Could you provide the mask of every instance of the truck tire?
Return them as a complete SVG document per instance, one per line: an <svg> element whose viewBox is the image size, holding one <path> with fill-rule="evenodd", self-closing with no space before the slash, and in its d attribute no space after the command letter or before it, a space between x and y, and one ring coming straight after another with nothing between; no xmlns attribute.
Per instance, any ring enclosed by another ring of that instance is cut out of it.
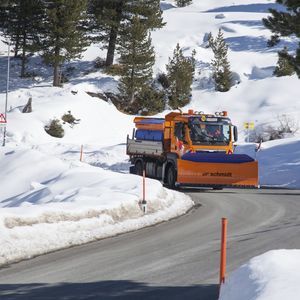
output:
<svg viewBox="0 0 300 300"><path fill-rule="evenodd" d="M213 190L223 190L223 188L221 187L213 187Z"/></svg>
<svg viewBox="0 0 300 300"><path fill-rule="evenodd" d="M143 174L143 164L141 160L139 160L135 162L135 165L136 175L142 176Z"/></svg>
<svg viewBox="0 0 300 300"><path fill-rule="evenodd" d="M175 189L176 177L176 173L175 169L173 165L170 165L167 170L166 179L167 186L172 189Z"/></svg>

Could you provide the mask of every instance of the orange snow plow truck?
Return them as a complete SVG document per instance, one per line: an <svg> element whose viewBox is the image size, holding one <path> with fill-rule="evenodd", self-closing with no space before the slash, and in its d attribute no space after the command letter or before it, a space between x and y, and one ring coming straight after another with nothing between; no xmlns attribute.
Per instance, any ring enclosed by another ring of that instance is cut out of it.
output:
<svg viewBox="0 0 300 300"><path fill-rule="evenodd" d="M189 110L188 113L176 112L172 112L166 115L165 118L155 118L137 117L134 119L135 127L132 138L127 137L127 153L130 157L131 166L130 173L135 174L142 175L144 169L147 177L158 179L171 188L180 187L180 186L211 187L215 189L221 189L224 187L258 187L258 163L252 158L247 155L241 154L234 154L234 144L237 140L237 127L232 124L225 111L217 113L215 115Z"/></svg>

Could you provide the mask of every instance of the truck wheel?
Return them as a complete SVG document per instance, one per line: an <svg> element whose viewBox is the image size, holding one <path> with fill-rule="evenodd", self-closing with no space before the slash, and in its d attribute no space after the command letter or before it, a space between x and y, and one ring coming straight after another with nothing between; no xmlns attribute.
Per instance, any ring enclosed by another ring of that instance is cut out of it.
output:
<svg viewBox="0 0 300 300"><path fill-rule="evenodd" d="M223 188L221 187L213 187L213 190L223 190Z"/></svg>
<svg viewBox="0 0 300 300"><path fill-rule="evenodd" d="M135 165L136 175L142 176L143 174L143 163L139 160L135 162Z"/></svg>
<svg viewBox="0 0 300 300"><path fill-rule="evenodd" d="M171 165L167 170L167 176L166 181L169 188L174 189L175 189L176 175L175 169L173 165Z"/></svg>

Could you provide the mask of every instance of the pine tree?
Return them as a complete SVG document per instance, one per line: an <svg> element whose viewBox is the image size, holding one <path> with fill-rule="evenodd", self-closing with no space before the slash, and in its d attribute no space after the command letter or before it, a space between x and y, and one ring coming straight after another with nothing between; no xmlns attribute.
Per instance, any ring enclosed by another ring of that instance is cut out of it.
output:
<svg viewBox="0 0 300 300"><path fill-rule="evenodd" d="M274 75L278 76L276 77L285 76L290 76L294 74L295 72L295 71L293 67L287 58L286 58L288 54L288 50L287 47L284 47L284 49L278 52L278 60L277 65L274 71Z"/></svg>
<svg viewBox="0 0 300 300"><path fill-rule="evenodd" d="M123 66L123 73L120 80L119 89L121 93L130 104L134 103L137 95L139 95L144 89L148 87L151 81L153 70L152 70L155 60L154 49L151 45L151 38L145 25L141 21L140 17L134 16L131 22L127 22L122 29L122 33L120 37L119 45L118 49L120 54L120 62Z"/></svg>
<svg viewBox="0 0 300 300"><path fill-rule="evenodd" d="M215 87L216 91L225 92L230 90L231 86L232 78L232 74L230 70L230 65L227 57L228 53L228 47L224 39L223 33L222 34L221 28L215 40L212 35L209 41L210 48L211 47L214 54L214 59L212 60L213 74L213 78L215 82Z"/></svg>
<svg viewBox="0 0 300 300"><path fill-rule="evenodd" d="M7 0L0 0L0 29L2 29L3 30L6 26L6 18L7 12L9 5L10 2Z"/></svg>
<svg viewBox="0 0 300 300"><path fill-rule="evenodd" d="M71 0L48 0L46 6L46 13L47 15L45 23L45 34L42 43L43 56L45 60L45 62L53 66L53 86L61 86L61 78L60 74L62 65L63 63L72 59L80 58L82 53L87 45L88 45L84 30L81 25L83 21L85 21L86 16L87 2L86 0L79 0L75 1Z"/></svg>
<svg viewBox="0 0 300 300"><path fill-rule="evenodd" d="M278 11L274 9L270 9L271 15L267 18L263 19L264 25L273 32L273 40L276 36L280 36L284 37L294 35L298 38L300 38L300 4L298 0L277 0L276 2L286 7L286 11ZM299 46L294 55L293 54L285 53L281 54L281 57L287 59L292 66L300 79L300 41Z"/></svg>
<svg viewBox="0 0 300 300"><path fill-rule="evenodd" d="M176 0L176 5L179 7L184 7L189 5L192 4L192 0Z"/></svg>
<svg viewBox="0 0 300 300"><path fill-rule="evenodd" d="M39 45L38 41L41 30L41 25L44 16L43 11L43 5L42 1L38 0L16 0L8 2L5 10L2 10L1 17L3 17L2 26L3 26L4 36L8 37L15 48L15 56L17 56L20 49L21 51L21 77L25 77L26 73L27 53L32 52L39 50Z"/></svg>
<svg viewBox="0 0 300 300"><path fill-rule="evenodd" d="M93 39L101 41L107 44L106 66L111 66L113 63L117 40L118 35L120 26L123 19L123 13L126 1L127 0L91 0L89 9L92 22L93 31L94 31L93 35L97 37Z"/></svg>
<svg viewBox="0 0 300 300"><path fill-rule="evenodd" d="M166 65L168 79L170 84L169 91L169 105L174 109L181 107L189 103L190 99L191 91L191 86L193 82L194 73L195 69L195 61L194 57L196 52L194 50L192 57L185 57L178 43L173 53L173 58L169 58L169 62L167 66Z"/></svg>
<svg viewBox="0 0 300 300"><path fill-rule="evenodd" d="M91 0L91 4L90 7L95 20L94 27L97 27L102 32L100 38L107 43L107 49L106 66L112 65L114 60L115 51L118 41L118 36L124 32L120 30L121 24L133 18L131 16L139 15L142 21L147 28L151 30L162 27L164 25L160 8L160 0Z"/></svg>

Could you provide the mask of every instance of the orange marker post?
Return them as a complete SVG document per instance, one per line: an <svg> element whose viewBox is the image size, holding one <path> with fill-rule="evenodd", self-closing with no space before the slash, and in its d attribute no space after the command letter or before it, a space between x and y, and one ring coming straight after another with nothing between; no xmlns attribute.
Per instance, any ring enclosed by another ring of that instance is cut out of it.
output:
<svg viewBox="0 0 300 300"><path fill-rule="evenodd" d="M83 145L81 145L80 156L80 160L82 163L83 157Z"/></svg>
<svg viewBox="0 0 300 300"><path fill-rule="evenodd" d="M220 265L220 280L219 282L220 286L225 283L226 267L226 255L227 237L227 223L228 223L226 218L222 218L222 225L221 242L221 246Z"/></svg>
<svg viewBox="0 0 300 300"><path fill-rule="evenodd" d="M145 202L145 170L143 170L143 197L142 201Z"/></svg>
<svg viewBox="0 0 300 300"><path fill-rule="evenodd" d="M147 210L147 202L145 198L147 197L145 195L146 191L145 192L146 187L145 176L146 178L145 168L143 171L143 196L141 204L141 207L144 214L146 214Z"/></svg>

